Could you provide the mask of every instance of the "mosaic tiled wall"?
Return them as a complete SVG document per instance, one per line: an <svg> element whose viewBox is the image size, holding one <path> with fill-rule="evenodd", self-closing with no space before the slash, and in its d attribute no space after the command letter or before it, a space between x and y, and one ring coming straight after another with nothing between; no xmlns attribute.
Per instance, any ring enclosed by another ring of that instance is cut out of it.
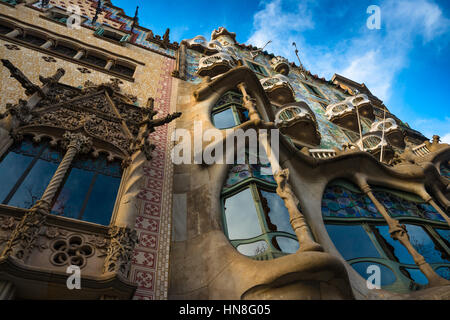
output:
<svg viewBox="0 0 450 320"><path fill-rule="evenodd" d="M168 270L171 229L172 177L173 177L172 164L168 144L170 136L169 126L157 127L156 132L151 135L151 140L156 146L153 155L153 159L144 169L145 182L142 190L138 197L143 201L136 224L136 229L139 235L139 244L136 249L132 269L132 280L139 285L134 299L144 299L148 300L159 299L167 299L168 281ZM159 111L164 115L170 112L172 81L171 73L174 68L175 62L171 59L166 59L162 66L165 72L159 79L160 94L155 101Z"/></svg>
<svg viewBox="0 0 450 320"><path fill-rule="evenodd" d="M82 24L89 27L93 27L92 23L92 19L95 15L97 4L97 0L80 0L76 1L66 0L51 0L50 3L49 8L54 7L60 8L66 10L72 5L76 5L80 7L82 17L87 19ZM102 24L126 31L130 31L133 21L118 14L121 12L117 9L109 7L105 5L103 7L103 12L98 16L98 20L94 27L100 26ZM161 47L155 43L146 40L149 34L148 32L135 27L133 32L135 35L135 43L144 47L175 57L176 53L173 49L168 48L166 49ZM37 1L32 6L41 10L41 1Z"/></svg>
<svg viewBox="0 0 450 320"><path fill-rule="evenodd" d="M320 82L314 82L330 100L327 100L311 95L307 89L300 83L301 76L295 71L291 70L289 76L290 82L295 92L297 101L303 100L307 102L315 113L319 126L319 130L322 136L320 148L327 149L336 147L341 148L343 144L351 142L338 126L329 121L325 115L325 109L318 101L319 101L326 105L339 101L335 94L335 89ZM199 60L203 55L193 50L187 49L187 80L196 84L201 82L201 80L196 74L198 67ZM273 75L276 74L271 68L269 59L261 55L254 60L258 63L266 66L267 71ZM252 60L250 53L246 50L239 47L235 47L236 53L241 57L250 60ZM369 128L363 124L363 133L369 131Z"/></svg>

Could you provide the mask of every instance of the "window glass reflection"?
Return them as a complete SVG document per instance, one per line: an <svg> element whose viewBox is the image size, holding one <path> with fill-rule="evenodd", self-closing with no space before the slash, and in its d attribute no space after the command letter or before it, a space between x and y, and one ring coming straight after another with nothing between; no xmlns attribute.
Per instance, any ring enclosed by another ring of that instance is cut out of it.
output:
<svg viewBox="0 0 450 320"><path fill-rule="evenodd" d="M396 277L392 270L384 265L372 262L358 262L360 263L356 263L352 264L352 266L364 279L368 280L368 279L372 273L368 273L368 268L373 265L377 266L380 268L381 274L381 285L382 287L387 286L392 284L396 281Z"/></svg>
<svg viewBox="0 0 450 320"><path fill-rule="evenodd" d="M450 280L450 267L443 267L436 269L436 273L446 280Z"/></svg>
<svg viewBox="0 0 450 320"><path fill-rule="evenodd" d="M229 240L248 239L261 235L262 231L252 194L250 189L248 188L233 196L225 199L225 206L224 206L226 222L228 233Z"/></svg>
<svg viewBox="0 0 450 320"><path fill-rule="evenodd" d="M257 256L266 252L268 248L268 244L264 241L258 241L253 243L240 245L236 249L242 254L249 257Z"/></svg>
<svg viewBox="0 0 450 320"><path fill-rule="evenodd" d="M364 229L361 225L335 225L327 224L326 228L330 237L337 249L342 255L344 259L349 260L364 257L369 257L378 258L380 255L373 243Z"/></svg>
<svg viewBox="0 0 450 320"><path fill-rule="evenodd" d="M231 108L229 108L220 112L213 114L213 122L216 128L221 129L226 129L231 128L237 125L236 121L235 120L233 112Z"/></svg>
<svg viewBox="0 0 450 320"><path fill-rule="evenodd" d="M438 263L442 262L445 263L450 262L449 256L445 252L439 245L432 240L428 234L422 227L415 225L406 225L411 244L412 244L417 251L423 256L428 263Z"/></svg>
<svg viewBox="0 0 450 320"><path fill-rule="evenodd" d="M416 283L421 285L425 285L428 284L428 280L424 274L419 270L421 269L411 268L402 268L403 272L405 272L408 277Z"/></svg>
<svg viewBox="0 0 450 320"><path fill-rule="evenodd" d="M263 190L260 190L263 208L265 212L267 224L270 231L280 231L289 233L295 236L295 233L290 223L290 216L288 211L285 205L283 200L275 193L268 192Z"/></svg>
<svg viewBox="0 0 450 320"><path fill-rule="evenodd" d="M33 167L31 171L15 193L8 205L23 208L31 208L36 201L40 199L54 174L58 166L56 163L43 161L39 159Z"/></svg>
<svg viewBox="0 0 450 320"><path fill-rule="evenodd" d="M291 238L283 237L274 237L272 240L274 247L284 253L292 254L298 251L299 249L299 242Z"/></svg>
<svg viewBox="0 0 450 320"><path fill-rule="evenodd" d="M415 263L412 257L404 246L398 241L391 238L389 231L389 227L387 226L375 226L375 230L378 231L387 245L387 246L395 257L398 262L406 264L412 264L414 265Z"/></svg>

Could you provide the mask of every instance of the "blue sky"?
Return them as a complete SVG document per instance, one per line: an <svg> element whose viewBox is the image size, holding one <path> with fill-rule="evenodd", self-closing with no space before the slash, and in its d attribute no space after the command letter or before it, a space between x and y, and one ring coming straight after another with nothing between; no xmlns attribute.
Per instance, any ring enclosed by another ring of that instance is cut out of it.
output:
<svg viewBox="0 0 450 320"><path fill-rule="evenodd" d="M269 40L274 41L266 48L269 52L287 57L292 61L297 61L291 44L294 40L298 45L303 63L313 73L330 79L335 72L357 81L365 83L373 93L383 100L393 113L429 137L437 133L450 144L450 83L447 77L450 70L450 1L446 0L309 0L229 0L225 1L183 0L166 1L112 0L115 5L123 8L129 16L133 16L136 5L140 6L140 24L161 35L170 27L172 40L179 41L201 35L209 37L213 29L222 26L237 34L237 42L262 46ZM378 5L381 9L381 30L369 30L365 24L370 15L366 12L369 5Z"/></svg>

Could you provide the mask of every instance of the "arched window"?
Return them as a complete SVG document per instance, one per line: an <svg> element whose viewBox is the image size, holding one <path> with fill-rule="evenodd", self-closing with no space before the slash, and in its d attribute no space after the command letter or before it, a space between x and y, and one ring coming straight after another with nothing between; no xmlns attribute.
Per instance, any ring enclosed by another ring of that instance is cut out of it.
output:
<svg viewBox="0 0 450 320"><path fill-rule="evenodd" d="M230 170L222 192L223 221L225 233L233 246L242 254L258 260L268 260L296 252L299 248L298 240L290 224L289 213L285 206L283 201L276 193L276 183L272 175L270 165L254 164L248 164L248 156L246 164L233 166Z"/></svg>
<svg viewBox="0 0 450 320"><path fill-rule="evenodd" d="M227 91L218 101L213 108L212 113L212 121L216 128L221 129L225 129L232 128L241 124L249 120L248 112L246 108L242 106L243 102L242 94L235 91Z"/></svg>
<svg viewBox="0 0 450 320"><path fill-rule="evenodd" d="M343 180L336 180L326 188L322 202L322 211L328 234L341 254L363 278L368 278L372 273L368 274L368 267L372 265L379 266L381 271L381 285L384 289L399 292L404 292L420 289L429 282L414 262L412 257L401 243L391 238L387 224L370 199L359 190L355 185ZM390 215L406 226L412 244L415 248L435 270L443 278L450 279L450 230L443 217L431 206L425 203L415 195L382 188L374 188L373 193L388 211Z"/></svg>
<svg viewBox="0 0 450 320"><path fill-rule="evenodd" d="M101 154L97 159L85 157L77 157L69 170L52 206L52 214L104 225L109 225L121 178L121 165L120 161L108 162L105 155ZM0 197L2 204L27 209L31 207L40 199L64 156L62 152L50 146L49 141L44 139L39 143L35 143L27 136L23 141L14 145L0 160L0 176L2 180L0 187Z"/></svg>

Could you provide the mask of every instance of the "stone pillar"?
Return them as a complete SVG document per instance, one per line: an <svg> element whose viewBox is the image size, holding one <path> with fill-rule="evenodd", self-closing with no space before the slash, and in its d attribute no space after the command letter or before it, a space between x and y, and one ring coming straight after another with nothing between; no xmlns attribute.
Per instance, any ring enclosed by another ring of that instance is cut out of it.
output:
<svg viewBox="0 0 450 320"><path fill-rule="evenodd" d="M236 86L241 90L243 96L244 106L249 112L249 118L254 121L259 122L261 121L260 117L256 109L256 104L254 99L249 96L246 90L245 83L241 83Z"/></svg>
<svg viewBox="0 0 450 320"><path fill-rule="evenodd" d="M450 281L441 278L425 260L423 256L418 253L416 249L412 246L405 226L400 224L400 222L389 215L387 211L384 207L377 199L374 195L369 185L365 183L359 185L361 190L370 198L378 210L386 221L389 227L389 231L392 238L400 242L408 251L413 258L416 264L419 268L424 274L427 278L429 282L429 287L439 286L450 285Z"/></svg>
<svg viewBox="0 0 450 320"><path fill-rule="evenodd" d="M23 30L20 28L15 28L15 29L5 35L7 37L12 38L16 38L18 36L23 34Z"/></svg>
<svg viewBox="0 0 450 320"><path fill-rule="evenodd" d="M85 50L79 50L73 58L77 60L81 59L85 54Z"/></svg>
<svg viewBox="0 0 450 320"><path fill-rule="evenodd" d="M48 39L41 47L41 48L46 49L48 49L54 46L55 45L55 41L51 39Z"/></svg>
<svg viewBox="0 0 450 320"><path fill-rule="evenodd" d="M433 199L431 196L429 196L423 199L425 201L435 209L446 221L449 226L450 226L450 219L448 216Z"/></svg>
<svg viewBox="0 0 450 320"><path fill-rule="evenodd" d="M0 281L0 301L7 300L13 300L15 297L15 293L16 289L13 283L9 281Z"/></svg>
<svg viewBox="0 0 450 320"><path fill-rule="evenodd" d="M74 158L78 153L85 153L89 152L92 146L92 140L84 135L79 133L75 134L68 131L64 136L64 144L67 149L67 151L63 159L59 165L57 170L52 178L43 195L40 200L50 205L54 199L55 196Z"/></svg>
<svg viewBox="0 0 450 320"><path fill-rule="evenodd" d="M111 68L114 64L114 60L108 60L106 65L105 68L106 70L110 70Z"/></svg>

